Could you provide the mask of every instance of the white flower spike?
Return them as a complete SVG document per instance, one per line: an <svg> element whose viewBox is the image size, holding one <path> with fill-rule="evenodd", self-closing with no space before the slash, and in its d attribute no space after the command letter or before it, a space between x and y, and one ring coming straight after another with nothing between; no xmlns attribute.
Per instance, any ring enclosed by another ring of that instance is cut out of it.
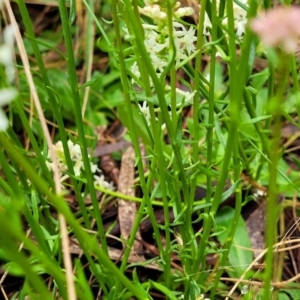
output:
<svg viewBox="0 0 300 300"><path fill-rule="evenodd" d="M12 88L8 88L0 90L0 106L3 106L8 104L13 100L16 98L17 94L18 94L16 89ZM5 114L1 108L0 109L0 131L4 131L7 129L9 122L8 124L8 120Z"/></svg>
<svg viewBox="0 0 300 300"><path fill-rule="evenodd" d="M13 57L13 47L15 38L14 29L12 25L7 25L3 32L3 39L4 43L0 47L0 62L5 68L6 75L9 82L13 82L15 75L15 71Z"/></svg>

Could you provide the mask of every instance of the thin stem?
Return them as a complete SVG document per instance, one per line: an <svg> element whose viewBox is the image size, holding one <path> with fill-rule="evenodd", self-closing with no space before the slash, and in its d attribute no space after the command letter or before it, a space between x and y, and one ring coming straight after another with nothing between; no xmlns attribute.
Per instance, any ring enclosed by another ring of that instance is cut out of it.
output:
<svg viewBox="0 0 300 300"><path fill-rule="evenodd" d="M259 137L262 145L263 150L269 157L270 152L268 140L266 138L263 132L263 130L259 122L255 122L254 125L254 126ZM253 119L257 117L255 110L255 109L252 104L249 95L249 93L246 89L244 93L244 98L245 106L250 117Z"/></svg>
<svg viewBox="0 0 300 300"><path fill-rule="evenodd" d="M276 204L278 195L277 179L278 175L277 168L278 160L281 154L276 150L280 148L281 126L282 110L281 105L284 98L284 93L289 77L289 64L286 64L286 61L289 57L279 53L279 64L278 73L282 76L278 90L272 100L272 105L269 106L269 113L273 115L273 123L272 138L270 142L270 148L275 150L271 151L269 157L269 175L270 173L268 191L267 212L266 235L266 244L268 249L266 257L266 262L265 283L264 295L265 299L270 298L271 291L270 290L270 284L272 280L274 260L273 245L275 244L277 235L275 230L279 212Z"/></svg>
<svg viewBox="0 0 300 300"><path fill-rule="evenodd" d="M213 148L214 144L213 141L214 123L215 91L215 79L216 57L216 49L213 45L211 48L210 71L210 83L208 103L209 107L209 112L207 132L206 136L207 150L207 167L208 169L212 166L213 152ZM212 41L215 41L217 38L217 8L216 1L212 0L212 34L211 32ZM207 175L207 182L206 201L207 203L211 202L212 188L212 179L210 175ZM208 212L208 209L205 211Z"/></svg>
<svg viewBox="0 0 300 300"><path fill-rule="evenodd" d="M67 15L66 4L64 0L58 0L61 19L63 31L67 54L68 68L69 80L73 98L74 104L74 109L76 124L78 131L78 135L80 142L81 151L85 170L87 178L87 183L95 214L96 221L98 229L98 232L103 249L105 253L108 253L108 250L105 236L105 232L99 207L98 202L95 191L94 185L94 181L90 166L90 162L87 151L87 146L82 119L80 98L79 95L75 61L74 58L73 45L68 17Z"/></svg>
<svg viewBox="0 0 300 300"><path fill-rule="evenodd" d="M200 93L199 89L202 54L203 36L204 26L205 12L206 4L206 0L201 1L201 7L200 11L199 20L197 27L197 40L196 51L199 51L196 56L194 72L193 85L193 90L195 93L193 100L193 127L194 125L193 139L196 141L199 141L199 111ZM192 202L195 194L196 184L196 177L191 180L190 185L191 185L190 190L190 197L189 202ZM198 161L199 149L198 142L193 143L193 155L192 155L194 163Z"/></svg>
<svg viewBox="0 0 300 300"><path fill-rule="evenodd" d="M123 87L125 102L127 109L128 113L129 127L131 138L135 152L142 191L144 196L144 202L146 203L152 224L156 224L156 219L153 211L152 206L151 200L149 196L149 190L145 179L143 162L138 141L132 108L129 86L126 72L126 68L123 51L122 50L122 42L120 33L119 28L119 18L117 10L117 1L113 0L111 5L114 22L116 38L116 43L118 51L120 69L121 71L121 79ZM128 247L126 247L124 254L124 258L122 262L120 270L124 273L126 266L127 262L126 258L128 258L130 253L130 248L134 240L136 234L137 226L135 226L134 229L136 231L132 231L128 243ZM157 243L158 241L158 246L159 250L163 252L163 247L160 238L160 234L157 226L154 226L154 232ZM116 285L116 293L120 289L118 282ZM142 202L141 206L145 205Z"/></svg>
<svg viewBox="0 0 300 300"><path fill-rule="evenodd" d="M238 139L237 139L240 120L240 109L242 96L245 84L250 74L248 71L248 66L250 50L253 37L253 34L247 28L242 46L242 52L239 65L237 70L237 63L235 59L232 59L230 63L230 73L229 77L230 87L230 111L231 119L229 130L228 138L225 151L224 163L223 163L220 182L222 180L224 185L226 179L224 170L225 158L232 150L234 177L234 181L237 182L240 177L240 172L241 164L239 150L240 149ZM224 247L227 251L223 255L220 264L221 267L218 271L216 277L217 283L222 273L221 269L226 264L227 259L240 216L242 204L242 199L241 190L239 187L236 191L235 211L234 216L230 230L225 242ZM229 28L229 46L230 55L235 57L235 33L234 26L233 3L227 0L228 30ZM212 207L213 213L215 208L214 201L219 202L219 197L221 196L216 197L221 191L222 185L219 183L217 187L216 194ZM256 6L254 3L248 12L248 17L250 18L256 13ZM211 291L211 297L214 298L217 285L214 285ZM229 167L229 157L226 161L225 169ZM239 79L239 85L236 84L238 77Z"/></svg>
<svg viewBox="0 0 300 300"><path fill-rule="evenodd" d="M88 13L87 15L86 13L86 28L85 49L85 74L86 72L85 78L87 82L91 79L92 69L94 54L94 30L93 15L92 13ZM83 104L81 109L82 117L83 119L84 117L89 98L90 86L89 86L85 88ZM94 2L93 0L89 0L89 6L93 12L94 9Z"/></svg>

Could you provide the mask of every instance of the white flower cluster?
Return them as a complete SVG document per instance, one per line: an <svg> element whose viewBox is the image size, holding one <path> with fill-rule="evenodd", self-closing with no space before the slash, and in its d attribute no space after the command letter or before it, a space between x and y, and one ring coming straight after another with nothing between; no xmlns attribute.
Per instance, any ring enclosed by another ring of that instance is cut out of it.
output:
<svg viewBox="0 0 300 300"><path fill-rule="evenodd" d="M239 39L242 39L245 32L245 28L248 21L247 18L247 11L243 8L234 2L233 5L234 20L236 35ZM210 34L209 28L213 27L208 16L206 12L205 16L204 27L204 35L209 36ZM226 27L228 21L226 16L221 23ZM245 5L246 7L248 4L248 0L240 0L241 4ZM220 0L217 0L217 10L218 10L220 2Z"/></svg>
<svg viewBox="0 0 300 300"><path fill-rule="evenodd" d="M145 7L139 9L140 13L149 17L152 18L157 25L142 24L145 32L145 41L144 41L146 49L150 56L153 65L158 75L163 71L167 64L167 59L166 54L170 46L170 42L166 16L167 18L166 9L155 3L152 1L145 1ZM179 2L177 2L174 8L173 33L176 51L176 62L175 67L178 68L180 63L195 52L195 47L194 42L198 39L195 35L195 29L191 26L188 28L175 20L175 16L178 19L184 16L193 15L193 9L189 7L181 8ZM140 74L136 61L131 68L132 73L140 79Z"/></svg>
<svg viewBox="0 0 300 300"><path fill-rule="evenodd" d="M6 77L8 82L12 82L15 76L14 72L13 57L14 33L13 27L10 25L4 29L3 34L3 43L0 47L0 63L5 69ZM8 104L15 99L18 93L16 89L12 87L7 88L0 89L0 106L3 106ZM5 131L9 125L8 120L4 112L0 109L0 131Z"/></svg>
<svg viewBox="0 0 300 300"><path fill-rule="evenodd" d="M84 165L81 150L79 145L74 143L70 140L67 141L71 159L74 162L73 167L75 176L80 176L84 170ZM61 141L56 142L58 143L52 145L56 158L58 162L58 167L62 176L59 181L63 182L70 177L66 173L68 169L67 165L64 151L63 146ZM97 165L91 162L90 165L91 171L94 175L94 184L105 188L110 190L114 190L114 187L112 183L107 182L102 174L99 176L94 173L102 171L97 167ZM51 159L49 151L47 157L48 161L46 163L49 170L53 171L55 166Z"/></svg>
<svg viewBox="0 0 300 300"><path fill-rule="evenodd" d="M158 76L163 72L168 63L168 51L170 47L170 41L167 23L167 17L166 8L158 4L159 1L151 0L145 0L145 7L139 9L140 14L144 15L152 19L156 25L143 24L145 35L145 39L144 44L152 62L152 64ZM185 16L189 16L193 14L193 9L190 7L180 7L180 2L177 2L174 7L172 28L173 26L173 35L176 51L175 64L175 68L179 68L182 61L188 61L191 56L195 53L195 42L197 38L195 34L195 29L191 26L185 26L179 22L179 19ZM139 106L140 112L144 115L148 124L150 124L150 117L149 108L146 102ZM190 101L193 97L195 93L184 92L180 89L176 89L176 93L181 96L183 96L184 101ZM135 62L131 67L131 71L139 80L141 77L137 62ZM166 92L170 88L166 85ZM126 34L128 37L128 32L125 27ZM133 78L132 83L137 83Z"/></svg>
<svg viewBox="0 0 300 300"><path fill-rule="evenodd" d="M146 101L143 101L142 105L140 104L138 104L138 109L139 107L140 112L145 118L147 124L150 125L151 116L148 104ZM192 100L194 95L195 95L196 91L192 92L186 92L178 88L176 88L176 92L178 96L181 96L185 104L189 103ZM170 90L169 86L166 86L166 91ZM178 106L182 105L179 102ZM169 111L170 115L172 114ZM156 110L157 111L160 109Z"/></svg>

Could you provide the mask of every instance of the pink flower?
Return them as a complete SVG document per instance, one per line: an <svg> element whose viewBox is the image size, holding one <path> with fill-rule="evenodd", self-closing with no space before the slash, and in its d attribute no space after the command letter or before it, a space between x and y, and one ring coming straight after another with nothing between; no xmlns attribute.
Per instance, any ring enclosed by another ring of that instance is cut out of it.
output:
<svg viewBox="0 0 300 300"><path fill-rule="evenodd" d="M253 31L259 36L264 44L271 47L281 46L286 53L292 53L297 49L298 41L300 34L300 7L277 7L265 12L265 13L259 17L251 21L250 26Z"/></svg>

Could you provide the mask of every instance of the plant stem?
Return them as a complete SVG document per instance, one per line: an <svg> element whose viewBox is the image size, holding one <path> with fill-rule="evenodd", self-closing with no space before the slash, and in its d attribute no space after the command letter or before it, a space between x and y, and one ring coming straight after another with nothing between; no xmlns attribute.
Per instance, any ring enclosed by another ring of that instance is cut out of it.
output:
<svg viewBox="0 0 300 300"><path fill-rule="evenodd" d="M268 195L267 207L266 240L266 245L268 249L266 257L266 268L264 280L265 284L264 295L264 299L269 299L271 294L270 287L272 279L274 260L273 245L275 244L277 236L276 224L277 224L279 210L277 203L278 192L277 181L278 174L277 169L278 160L280 156L279 150L280 148L281 126L282 110L282 104L284 97L284 92L288 82L289 74L289 65L286 60L290 58L282 53L279 53L279 63L278 72L281 76L276 94L272 99L269 99L269 112L273 117L272 128L273 126L272 137L270 143L270 148L275 150L270 151L269 160L269 170L270 178L269 176Z"/></svg>
<svg viewBox="0 0 300 300"><path fill-rule="evenodd" d="M73 45L67 13L65 0L58 0L61 19L67 54L68 68L70 86L72 91L73 98L74 104L74 109L76 124L78 131L78 135L80 142L81 151L85 170L87 178L87 183L93 206L95 212L95 216L98 229L98 232L103 249L105 253L108 253L107 243L106 242L105 233L100 210L98 200L96 196L94 185L94 181L90 166L90 162L87 151L87 147L82 119L80 97L79 98L78 85L76 71L76 67L74 58Z"/></svg>

